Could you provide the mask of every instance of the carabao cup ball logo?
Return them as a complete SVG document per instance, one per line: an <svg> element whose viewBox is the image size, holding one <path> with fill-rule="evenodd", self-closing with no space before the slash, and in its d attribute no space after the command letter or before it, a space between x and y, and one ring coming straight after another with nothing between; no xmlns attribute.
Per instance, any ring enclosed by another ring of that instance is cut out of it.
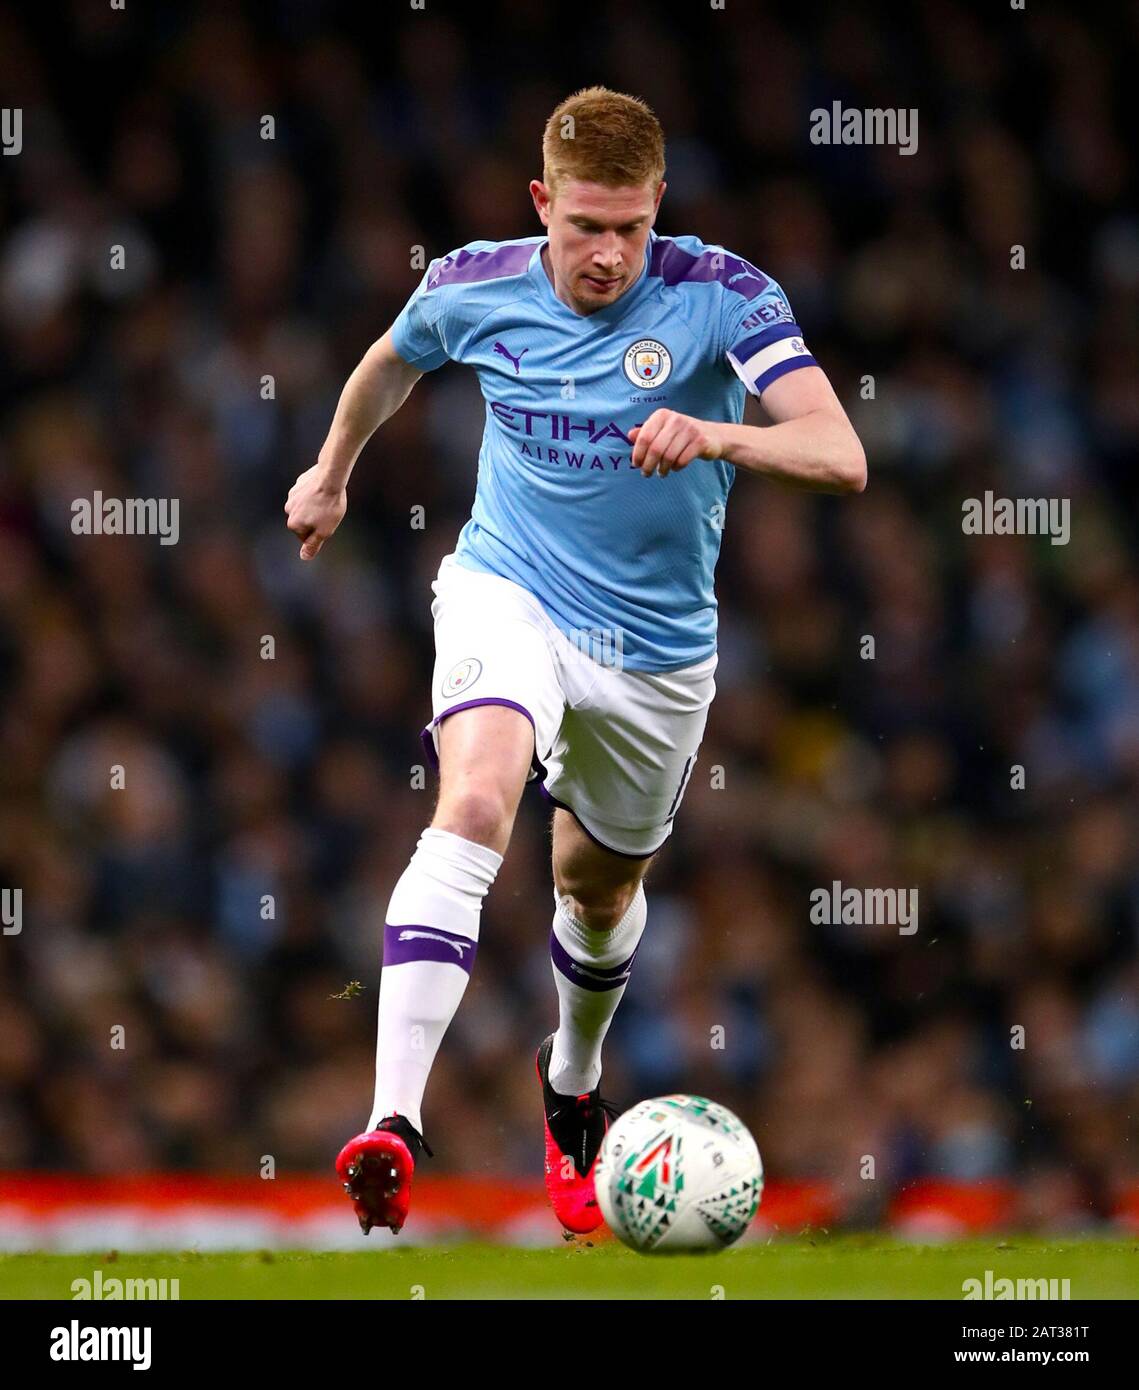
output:
<svg viewBox="0 0 1139 1390"><path fill-rule="evenodd" d="M646 339L633 343L625 353L623 367L627 379L636 386L645 388L661 386L671 373L672 361L670 351L658 340Z"/></svg>
<svg viewBox="0 0 1139 1390"><path fill-rule="evenodd" d="M442 692L444 697L449 697L460 693L468 688L477 678L481 673L482 667L481 662L474 658L466 658L455 665L444 679L442 685Z"/></svg>

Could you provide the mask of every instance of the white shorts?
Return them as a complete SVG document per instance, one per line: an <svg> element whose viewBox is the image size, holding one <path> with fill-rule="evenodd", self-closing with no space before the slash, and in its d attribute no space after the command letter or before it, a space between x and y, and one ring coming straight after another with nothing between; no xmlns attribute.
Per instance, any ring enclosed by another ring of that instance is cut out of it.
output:
<svg viewBox="0 0 1139 1390"><path fill-rule="evenodd" d="M425 750L438 771L438 727L447 714L482 704L501 704L523 712L534 728L535 752L528 781L537 781L548 801L571 812L591 839L615 853L638 858L653 854L667 839L697 757L715 687L716 653L694 665L664 674L620 669L619 653L599 635L579 648L557 627L533 595L509 579L467 569L448 554L432 584L436 655L432 685L433 720L421 731Z"/></svg>

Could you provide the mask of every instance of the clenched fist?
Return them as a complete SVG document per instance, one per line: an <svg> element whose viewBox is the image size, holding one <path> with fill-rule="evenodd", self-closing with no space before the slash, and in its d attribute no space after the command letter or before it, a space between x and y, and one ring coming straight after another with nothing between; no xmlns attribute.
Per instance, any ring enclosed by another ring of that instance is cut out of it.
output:
<svg viewBox="0 0 1139 1390"><path fill-rule="evenodd" d="M697 419L672 410L662 408L654 411L642 425L631 429L627 435L633 443L632 464L640 469L645 477L656 471L662 476L685 467L696 458L715 460L723 454L720 436L714 423Z"/></svg>
<svg viewBox="0 0 1139 1390"><path fill-rule="evenodd" d="M325 472L318 464L300 475L290 490L284 509L287 517L287 527L301 539L300 559L311 560L335 530L346 513L347 499L345 488L329 485Z"/></svg>

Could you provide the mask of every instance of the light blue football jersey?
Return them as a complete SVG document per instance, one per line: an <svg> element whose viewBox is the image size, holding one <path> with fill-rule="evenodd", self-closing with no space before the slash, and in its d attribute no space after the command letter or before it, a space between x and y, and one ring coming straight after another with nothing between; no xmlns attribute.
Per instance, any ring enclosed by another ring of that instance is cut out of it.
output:
<svg viewBox="0 0 1139 1390"><path fill-rule="evenodd" d="M785 372L815 364L780 286L742 258L690 236L667 237L650 233L641 275L616 301L585 317L558 300L541 258L544 236L500 242L475 241L433 262L392 328L395 350L409 364L428 372L451 360L475 368L487 407L471 518L460 532L455 553L459 564L512 579L535 596L557 626L583 651L618 649L624 669L667 672L701 661L716 650L717 610L713 579L734 467L723 461L695 460L680 472L645 478L632 464L628 431L662 406L703 419L739 423L747 390L756 396Z"/></svg>

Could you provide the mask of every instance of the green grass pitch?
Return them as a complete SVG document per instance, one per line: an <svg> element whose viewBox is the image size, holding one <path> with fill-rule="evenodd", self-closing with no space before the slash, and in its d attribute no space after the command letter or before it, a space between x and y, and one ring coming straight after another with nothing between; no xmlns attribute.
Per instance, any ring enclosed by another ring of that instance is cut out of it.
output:
<svg viewBox="0 0 1139 1390"><path fill-rule="evenodd" d="M640 1256L611 1242L591 1246L581 1239L552 1250L519 1249L477 1244L331 1253L287 1252L223 1253L0 1255L0 1299L72 1299L71 1281L101 1270L104 1278L178 1278L180 1299L606 1299L963 1299L962 1281L993 1271L993 1278L1069 1279L1071 1299L1133 1299L1139 1296L1139 1240L1000 1238L917 1245L878 1235L780 1239L706 1256Z"/></svg>

